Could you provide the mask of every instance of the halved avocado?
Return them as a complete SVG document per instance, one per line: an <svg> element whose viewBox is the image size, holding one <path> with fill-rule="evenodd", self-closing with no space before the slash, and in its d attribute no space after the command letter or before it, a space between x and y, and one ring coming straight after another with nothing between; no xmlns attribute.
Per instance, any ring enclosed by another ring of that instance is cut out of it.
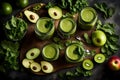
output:
<svg viewBox="0 0 120 80"><path fill-rule="evenodd" d="M50 43L52 44L48 44L43 47L42 54L43 58L48 61L53 61L58 59L59 57L59 49L57 45L58 44Z"/></svg>
<svg viewBox="0 0 120 80"><path fill-rule="evenodd" d="M39 18L39 15L37 13L27 10L25 10L24 13L28 20L33 23L36 23Z"/></svg>
<svg viewBox="0 0 120 80"><path fill-rule="evenodd" d="M30 65L35 61L30 59L25 58L25 59L22 60L22 65L26 68L30 68Z"/></svg>
<svg viewBox="0 0 120 80"><path fill-rule="evenodd" d="M57 6L52 6L54 7L51 7L48 9L48 13L51 18L56 19L60 19L62 16L62 9L61 8Z"/></svg>
<svg viewBox="0 0 120 80"><path fill-rule="evenodd" d="M41 71L41 67L39 63L35 62L34 62L30 65L30 69L34 72L40 72Z"/></svg>
<svg viewBox="0 0 120 80"><path fill-rule="evenodd" d="M53 72L54 69L53 65L49 62L45 61L41 61L42 72L43 71L45 73L49 73Z"/></svg>
<svg viewBox="0 0 120 80"><path fill-rule="evenodd" d="M40 54L40 49L38 48L33 48L29 50L28 50L26 54L26 58L29 59L33 59L37 58Z"/></svg>

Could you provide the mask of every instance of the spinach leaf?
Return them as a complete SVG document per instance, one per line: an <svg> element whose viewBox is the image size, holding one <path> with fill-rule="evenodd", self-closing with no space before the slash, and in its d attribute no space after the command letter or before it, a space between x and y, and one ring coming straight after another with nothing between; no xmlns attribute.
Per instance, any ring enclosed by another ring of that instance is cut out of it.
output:
<svg viewBox="0 0 120 80"><path fill-rule="evenodd" d="M84 7L88 6L88 1L86 0L60 0L59 4L61 8L66 9L70 10L68 11L71 12L73 14L81 11Z"/></svg>
<svg viewBox="0 0 120 80"><path fill-rule="evenodd" d="M115 12L115 8L111 7L110 7L104 2L100 3L95 3L94 6L96 9L103 13L104 18L107 19L111 17L112 17Z"/></svg>
<svg viewBox="0 0 120 80"><path fill-rule="evenodd" d="M2 42L1 40L0 47L0 71L3 72L7 72L9 70L18 70L19 68L19 66L18 59L17 59L19 55L18 48L19 50L19 43L17 42L13 42L5 40L3 40Z"/></svg>
<svg viewBox="0 0 120 80"><path fill-rule="evenodd" d="M7 38L13 41L18 41L22 39L27 29L27 24L23 19L12 16L12 18L6 22L5 27L4 25L5 34Z"/></svg>
<svg viewBox="0 0 120 80"><path fill-rule="evenodd" d="M106 23L104 24L97 24L97 28L95 29L99 30L103 30L101 31L105 32L106 36L107 36L107 40L105 44L105 46L104 44L101 48L101 52L105 54L107 58L115 53L120 47L119 43L118 45L119 35L118 36L115 32L115 25L112 23Z"/></svg>
<svg viewBox="0 0 120 80"><path fill-rule="evenodd" d="M85 41L89 44L93 43L92 42L87 33L83 33L85 34L83 35L85 39Z"/></svg>

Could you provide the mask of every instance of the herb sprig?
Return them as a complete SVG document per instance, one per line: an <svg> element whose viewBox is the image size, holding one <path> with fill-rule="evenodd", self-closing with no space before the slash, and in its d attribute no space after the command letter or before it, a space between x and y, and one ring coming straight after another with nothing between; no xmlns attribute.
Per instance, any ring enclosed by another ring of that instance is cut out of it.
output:
<svg viewBox="0 0 120 80"><path fill-rule="evenodd" d="M19 47L19 43L17 42L13 42L5 40L3 40L0 44L0 71L3 72L8 72L10 70L18 70L19 68L19 63L18 59L17 59L19 55L19 50L18 52Z"/></svg>
<svg viewBox="0 0 120 80"><path fill-rule="evenodd" d="M100 3L95 3L94 6L96 9L103 13L103 17L106 19L110 18L111 17L112 17L115 12L115 8L114 7L110 7L104 2Z"/></svg>

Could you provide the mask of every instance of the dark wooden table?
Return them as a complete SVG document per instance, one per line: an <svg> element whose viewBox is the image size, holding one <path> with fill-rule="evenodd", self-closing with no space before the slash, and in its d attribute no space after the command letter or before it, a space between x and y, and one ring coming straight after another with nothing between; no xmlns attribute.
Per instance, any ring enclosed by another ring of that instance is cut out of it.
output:
<svg viewBox="0 0 120 80"><path fill-rule="evenodd" d="M39 76L28 72L26 71L27 72L12 71L10 72L6 75L5 75L2 73L0 73L0 80L8 80L6 79L13 80L60 80L57 76L58 73L71 70L74 68L70 68L68 69L61 70L55 73L43 76ZM117 72L110 71L106 65L106 63L105 63L101 65L96 65L93 71L93 76L89 77L80 77L76 79L73 80L120 80L120 71L115 71ZM116 26L116 31L119 35L120 33L120 1L118 0L87 0L91 3L89 4L93 4L95 2L100 1L104 2L104 1L108 3L110 5L111 5L115 6L116 10L115 16L109 20L112 22L115 22L117 27ZM30 4L29 2L29 5L34 3L41 2L46 3L50 2L57 3L57 0L29 0ZM1 16L0 14L0 20L1 24L0 25L4 24L2 23L4 22L11 17L9 16ZM22 9L16 8L14 5L13 7L14 11L12 15L14 15ZM115 53L115 55L120 56L120 50L117 50L119 51ZM0 31L0 36L4 35L2 33L2 31ZM13 4L15 4L11 2L15 0L12 0L10 2ZM3 38L1 36L0 40ZM120 41L119 39L119 43L120 45ZM8 1L10 0L6 0Z"/></svg>

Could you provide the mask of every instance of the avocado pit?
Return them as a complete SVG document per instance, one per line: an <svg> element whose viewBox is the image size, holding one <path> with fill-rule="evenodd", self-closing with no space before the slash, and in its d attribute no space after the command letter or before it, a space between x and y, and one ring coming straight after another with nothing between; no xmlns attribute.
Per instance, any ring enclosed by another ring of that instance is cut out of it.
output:
<svg viewBox="0 0 120 80"><path fill-rule="evenodd" d="M30 17L31 20L34 20L35 18L35 16L31 14Z"/></svg>

